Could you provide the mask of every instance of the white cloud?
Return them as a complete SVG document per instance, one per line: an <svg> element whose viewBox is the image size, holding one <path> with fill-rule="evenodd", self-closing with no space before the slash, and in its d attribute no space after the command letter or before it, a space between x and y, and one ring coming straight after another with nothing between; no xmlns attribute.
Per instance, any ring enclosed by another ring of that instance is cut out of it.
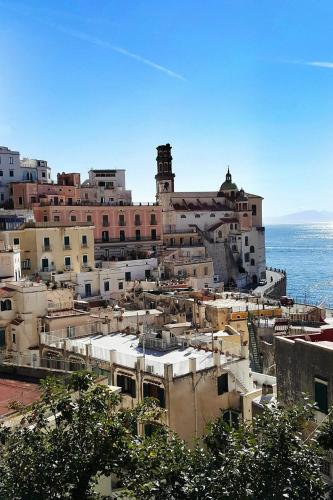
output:
<svg viewBox="0 0 333 500"><path fill-rule="evenodd" d="M282 63L300 65L316 67L323 68L333 69L333 61L311 61L293 60L283 60Z"/></svg>

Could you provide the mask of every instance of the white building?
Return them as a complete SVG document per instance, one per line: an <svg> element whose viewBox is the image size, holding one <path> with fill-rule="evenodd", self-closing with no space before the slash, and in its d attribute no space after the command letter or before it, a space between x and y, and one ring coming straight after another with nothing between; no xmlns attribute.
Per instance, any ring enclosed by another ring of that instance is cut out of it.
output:
<svg viewBox="0 0 333 500"><path fill-rule="evenodd" d="M126 189L125 178L125 169L91 169L89 172L89 179L83 182L81 186L81 199L83 203L98 203L111 205L116 204L122 205L127 205L131 203L132 199L131 191Z"/></svg>
<svg viewBox="0 0 333 500"><path fill-rule="evenodd" d="M0 146L0 206L8 201L10 197L10 193L9 184L12 182L16 182L24 180L22 176L22 173L20 161L20 155L18 151L13 151L6 147Z"/></svg>
<svg viewBox="0 0 333 500"><path fill-rule="evenodd" d="M15 245L11 246L6 246L3 241L0 241L0 280L5 279L11 278L15 281L21 280L21 267L20 250L19 246Z"/></svg>
<svg viewBox="0 0 333 500"><path fill-rule="evenodd" d="M172 170L171 144L158 146L157 162L156 187L157 199L162 208L163 242L168 247L190 245L188 246L205 245L207 256L212 258L214 263L214 273L221 281L233 287L256 286L258 282L266 276L265 246L264 229L262 225L262 196L247 193L232 181L232 177L228 168L225 180L217 191L205 192L178 192L174 190L174 181L175 175Z"/></svg>
<svg viewBox="0 0 333 500"><path fill-rule="evenodd" d="M36 181L41 184L51 183L51 169L46 162L48 161L35 159L23 158L21 161L21 166L23 170L23 174L26 179L32 181Z"/></svg>

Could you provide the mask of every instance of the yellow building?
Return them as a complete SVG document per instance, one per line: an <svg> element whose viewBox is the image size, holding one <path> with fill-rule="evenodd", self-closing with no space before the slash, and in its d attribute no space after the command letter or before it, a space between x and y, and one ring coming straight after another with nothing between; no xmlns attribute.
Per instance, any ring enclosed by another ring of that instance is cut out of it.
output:
<svg viewBox="0 0 333 500"><path fill-rule="evenodd" d="M0 241L4 241L8 245L19 245L21 257L22 273L26 275L40 273L61 272L68 271L79 272L86 270L94 266L94 249L93 226L89 223L63 223L55 222L29 223L23 224L20 228L13 230L0 231Z"/></svg>

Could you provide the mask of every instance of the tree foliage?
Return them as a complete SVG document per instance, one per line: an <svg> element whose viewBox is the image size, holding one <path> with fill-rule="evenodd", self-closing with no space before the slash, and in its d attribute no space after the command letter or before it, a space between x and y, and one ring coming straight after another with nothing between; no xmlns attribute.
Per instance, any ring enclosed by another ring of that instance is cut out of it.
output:
<svg viewBox="0 0 333 500"><path fill-rule="evenodd" d="M210 500L221 499L244 500L317 499L324 498L325 489L320 472L320 450L318 441L310 437L308 430L313 414L313 405L307 404L284 409L278 406L265 408L262 415L255 419L252 426L241 424L236 428L231 428L220 418L209 425L206 436L192 450L176 435L162 425L156 425L156 431L149 437L140 437L136 432L137 424L158 422L163 412L151 398L133 409L121 409L119 396L110 392L107 386L95 384L90 373L78 373L73 376L67 385L60 380L47 379L42 388L42 396L22 418L21 424L11 429L0 427L0 498L18 500L56 499L63 498L80 499L97 498L94 489L99 476L115 473L119 479L124 497L146 500ZM332 433L332 422L327 424L321 435L321 445Z"/></svg>

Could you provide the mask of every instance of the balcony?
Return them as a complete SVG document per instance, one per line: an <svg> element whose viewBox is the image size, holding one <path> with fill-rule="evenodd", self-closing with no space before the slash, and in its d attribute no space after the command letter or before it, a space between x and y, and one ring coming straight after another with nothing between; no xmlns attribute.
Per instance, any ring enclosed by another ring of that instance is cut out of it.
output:
<svg viewBox="0 0 333 500"><path fill-rule="evenodd" d="M42 249L44 253L45 252L49 252L53 250L52 249L50 245L43 245Z"/></svg>
<svg viewBox="0 0 333 500"><path fill-rule="evenodd" d="M64 268L64 272L66 272L73 271L73 267L70 265L71 266L66 266L65 264Z"/></svg>
<svg viewBox="0 0 333 500"><path fill-rule="evenodd" d="M124 227L126 226L126 222L124 221L119 220L118 223L119 226Z"/></svg>
<svg viewBox="0 0 333 500"><path fill-rule="evenodd" d="M63 247L64 250L71 250L71 246L69 243L68 245L64 244Z"/></svg>
<svg viewBox="0 0 333 500"><path fill-rule="evenodd" d="M81 248L88 248L88 243L81 243Z"/></svg>
<svg viewBox="0 0 333 500"><path fill-rule="evenodd" d="M103 221L102 224L103 227L109 227L110 223L109 225L109 221Z"/></svg>
<svg viewBox="0 0 333 500"><path fill-rule="evenodd" d="M108 240L102 239L95 239L95 243L99 244L112 243L121 243L136 242L140 241L141 242L148 242L152 241L157 242L161 242L161 236L157 234L155 238L151 236L141 236L139 241L136 237L126 237L125 239L115 238L109 238Z"/></svg>

